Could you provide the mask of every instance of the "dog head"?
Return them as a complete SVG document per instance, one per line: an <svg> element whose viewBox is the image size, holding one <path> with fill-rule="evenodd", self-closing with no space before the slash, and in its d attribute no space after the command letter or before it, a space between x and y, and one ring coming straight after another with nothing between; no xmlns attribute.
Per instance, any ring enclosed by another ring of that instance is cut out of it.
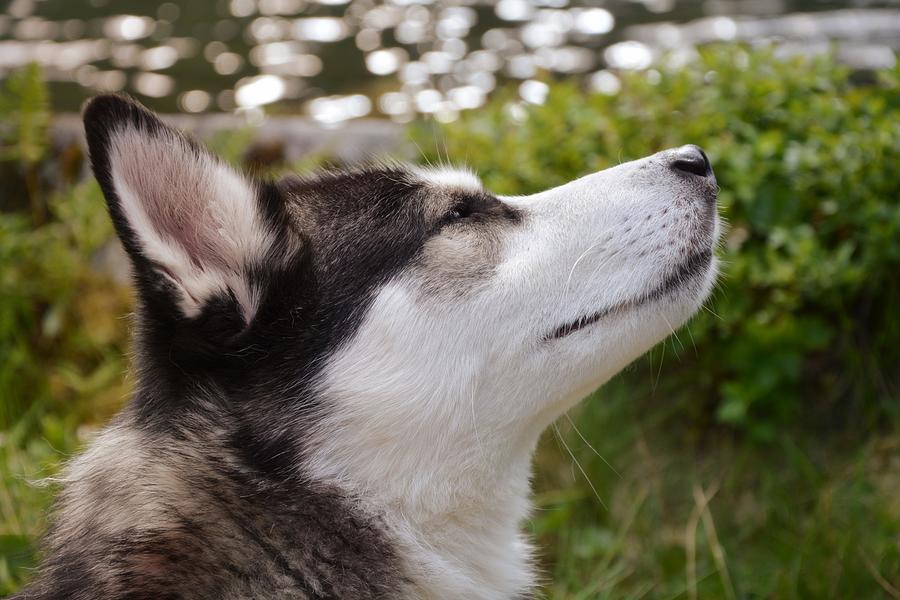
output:
<svg viewBox="0 0 900 600"><path fill-rule="evenodd" d="M261 469L298 469L372 492L400 480L391 493L407 497L447 498L476 470L485 483L525 468L538 433L560 414L683 323L706 299L717 271L713 248L718 236L715 178L701 149L689 145L614 167L528 197L501 197L489 192L472 172L393 165L260 182L240 174L134 102L119 96L100 96L89 103L84 114L91 160L122 242L131 257L139 296L139 408L148 419L163 420L185 409L198 394L218 396L243 423L236 442ZM284 448L302 448L303 461Z"/></svg>

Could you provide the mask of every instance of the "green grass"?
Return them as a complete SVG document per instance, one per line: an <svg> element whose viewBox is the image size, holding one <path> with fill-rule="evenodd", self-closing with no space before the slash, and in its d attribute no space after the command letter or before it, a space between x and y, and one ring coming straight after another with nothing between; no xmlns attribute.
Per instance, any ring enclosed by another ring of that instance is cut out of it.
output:
<svg viewBox="0 0 900 600"><path fill-rule="evenodd" d="M537 511L531 527L542 543L549 580L546 597L559 599L694 598L860 599L897 597L900 581L900 436L897 431L838 434L823 439L800 431L780 432L774 443L762 447L723 431L713 432L699 440L690 440L690 426L681 415L685 409L653 384L659 366L644 358L628 374L595 393L571 419L559 422L560 438L547 434L537 458Z"/></svg>

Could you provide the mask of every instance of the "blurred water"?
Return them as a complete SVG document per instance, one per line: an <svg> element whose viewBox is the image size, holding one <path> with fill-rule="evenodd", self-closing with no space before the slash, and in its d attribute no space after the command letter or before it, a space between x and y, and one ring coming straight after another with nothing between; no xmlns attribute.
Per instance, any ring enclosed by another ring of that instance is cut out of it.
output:
<svg viewBox="0 0 900 600"><path fill-rule="evenodd" d="M575 76L602 93L616 94L620 70L652 68L663 57L674 63L690 60L697 45L731 39L755 44L776 42L783 52L822 52L837 42L841 58L859 69L892 65L900 45L900 0L693 0L685 2L670 0L377 0L183 0L155 3L139 0L11 0L0 18L0 76L33 59L44 65L58 110L77 110L84 98L101 90L126 90L158 110L187 112L240 111L253 120L265 112L303 112L327 126L375 113L403 122L423 113L441 120L454 120L460 111L480 107L501 83L513 81L523 102L542 102L548 77Z"/></svg>

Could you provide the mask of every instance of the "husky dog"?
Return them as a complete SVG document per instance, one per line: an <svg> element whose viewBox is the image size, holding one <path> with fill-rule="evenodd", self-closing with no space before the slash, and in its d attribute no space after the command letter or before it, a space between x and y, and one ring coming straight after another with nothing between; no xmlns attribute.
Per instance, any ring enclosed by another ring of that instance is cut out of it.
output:
<svg viewBox="0 0 900 600"><path fill-rule="evenodd" d="M706 298L716 276L716 182L706 156L697 146L686 146L617 166L531 196L502 198L487 191L472 172L390 165L263 181L246 178L126 96L105 95L92 99L83 111L91 162L119 236L132 261L137 295L134 396L121 413L67 469L37 577L20 599L508 599L529 597L536 583L532 548L518 528L528 512L530 461L542 429L691 316Z"/></svg>

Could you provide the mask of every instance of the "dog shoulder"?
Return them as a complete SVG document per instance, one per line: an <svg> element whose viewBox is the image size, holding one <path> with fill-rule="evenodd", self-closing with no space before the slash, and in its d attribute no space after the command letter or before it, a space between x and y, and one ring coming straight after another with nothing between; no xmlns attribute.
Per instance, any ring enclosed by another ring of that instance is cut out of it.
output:
<svg viewBox="0 0 900 600"><path fill-rule="evenodd" d="M245 470L213 436L204 434L192 440L190 431L155 432L120 419L100 434L83 454L72 461L61 478L63 486L46 541L44 559L38 577L22 598L112 599L179 598L227 600L241 598L401 598L407 586L399 561L376 518L356 510L354 503L333 490L319 489L300 483L291 487L273 485Z"/></svg>

